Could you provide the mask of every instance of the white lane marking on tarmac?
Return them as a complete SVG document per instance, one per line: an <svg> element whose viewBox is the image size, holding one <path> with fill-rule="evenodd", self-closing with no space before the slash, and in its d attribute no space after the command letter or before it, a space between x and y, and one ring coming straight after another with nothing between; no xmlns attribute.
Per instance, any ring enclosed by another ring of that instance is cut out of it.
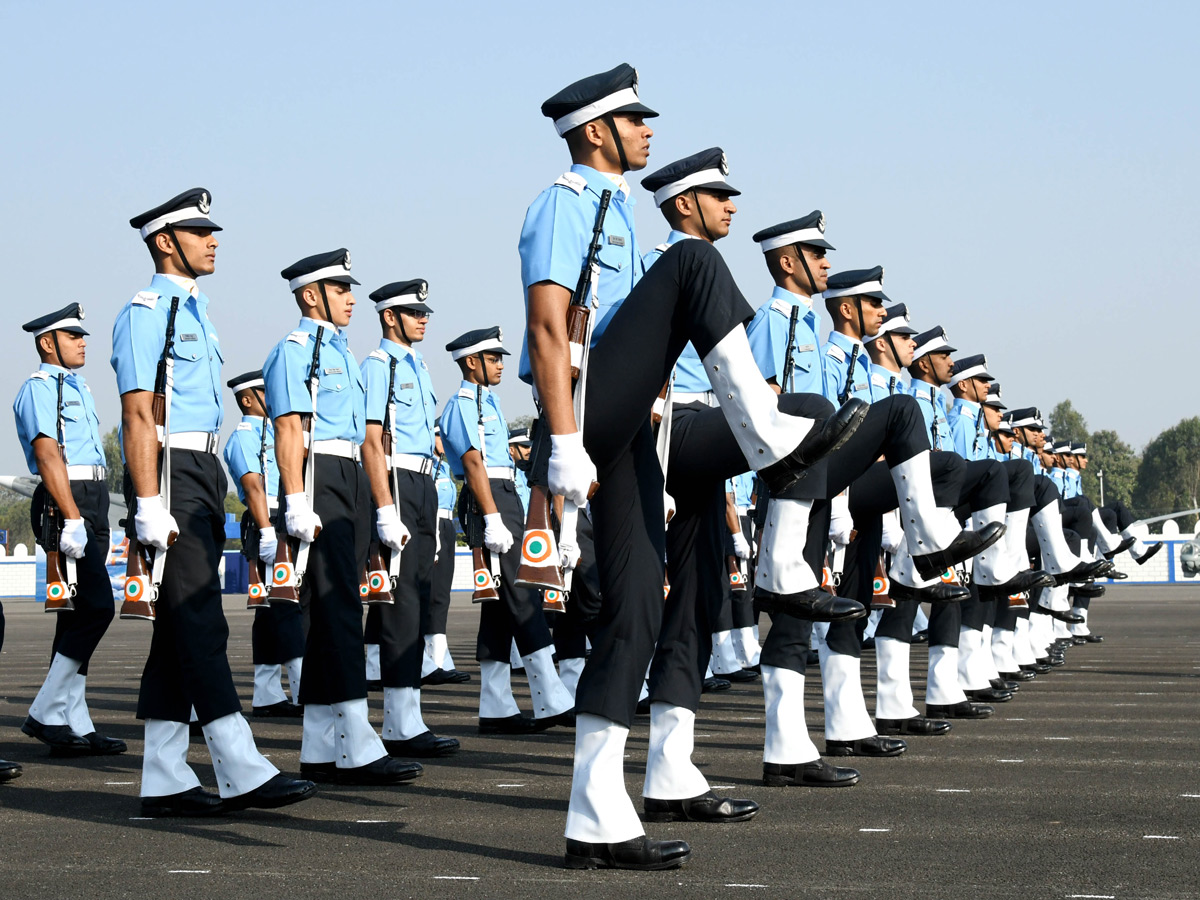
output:
<svg viewBox="0 0 1200 900"><path fill-rule="evenodd" d="M890 829L886 828L860 828L858 832L869 833L885 833L890 832Z"/></svg>
<svg viewBox="0 0 1200 900"><path fill-rule="evenodd" d="M712 784L714 785L709 785L710 789L730 789L734 788L734 785L728 784Z"/></svg>
<svg viewBox="0 0 1200 900"><path fill-rule="evenodd" d="M1186 794L1186 793L1179 796L1186 798L1200 798L1200 794Z"/></svg>
<svg viewBox="0 0 1200 900"><path fill-rule="evenodd" d="M1048 736L1044 737L1045 740L1066 741L1072 740L1072 737L1061 737Z"/></svg>
<svg viewBox="0 0 1200 900"><path fill-rule="evenodd" d="M969 789L936 789L936 792L947 793L968 793L972 791Z"/></svg>
<svg viewBox="0 0 1200 900"><path fill-rule="evenodd" d="M1159 695L1159 692L1135 692L1135 696L1155 696Z"/></svg>
<svg viewBox="0 0 1200 900"><path fill-rule="evenodd" d="M726 883L724 887L741 888L765 888L768 886L764 884L748 883Z"/></svg>
<svg viewBox="0 0 1200 900"><path fill-rule="evenodd" d="M126 786L135 784L137 782L129 781L124 781L120 782L105 782L105 785L110 786Z"/></svg>
<svg viewBox="0 0 1200 900"><path fill-rule="evenodd" d="M1177 840L1181 839L1177 836L1163 835L1144 835L1143 838L1148 839Z"/></svg>
<svg viewBox="0 0 1200 900"><path fill-rule="evenodd" d="M497 784L496 786L500 788L522 788L526 786L525 784Z"/></svg>
<svg viewBox="0 0 1200 900"><path fill-rule="evenodd" d="M1067 898L1080 898L1080 900L1084 900L1084 898L1089 898L1089 900L1116 900L1116 895L1099 895L1077 894L1075 895L1066 895Z"/></svg>
<svg viewBox="0 0 1200 900"><path fill-rule="evenodd" d="M132 821L149 821L153 820L153 817L130 817L129 820Z"/></svg>
<svg viewBox="0 0 1200 900"><path fill-rule="evenodd" d="M1022 763L1025 761L1022 759L999 759L998 762L1005 763Z"/></svg>
<svg viewBox="0 0 1200 900"><path fill-rule="evenodd" d="M211 870L169 870L167 874L211 874Z"/></svg>
<svg viewBox="0 0 1200 900"><path fill-rule="evenodd" d="M1007 721L1014 722L1022 722L1026 720L1023 718L1008 718Z"/></svg>
<svg viewBox="0 0 1200 900"><path fill-rule="evenodd" d="M746 717L741 717L741 721L762 721L764 717L756 716L750 716Z"/></svg>
<svg viewBox="0 0 1200 900"><path fill-rule="evenodd" d="M389 823L389 820L375 820L367 819L365 820L355 820L356 824L384 824Z"/></svg>
<svg viewBox="0 0 1200 900"><path fill-rule="evenodd" d="M481 879L476 876L433 876L433 880L450 880L473 881L477 881Z"/></svg>

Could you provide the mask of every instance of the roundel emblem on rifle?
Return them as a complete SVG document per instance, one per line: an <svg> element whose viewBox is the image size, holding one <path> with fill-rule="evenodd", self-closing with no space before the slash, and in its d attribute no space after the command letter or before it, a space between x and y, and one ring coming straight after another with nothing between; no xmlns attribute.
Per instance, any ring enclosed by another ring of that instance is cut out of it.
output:
<svg viewBox="0 0 1200 900"><path fill-rule="evenodd" d="M369 583L369 587L372 592L380 592L383 586L383 579L380 573L375 572L370 575Z"/></svg>
<svg viewBox="0 0 1200 900"><path fill-rule="evenodd" d="M559 602L561 598L559 591L555 589L546 589L544 592L544 602Z"/></svg>
<svg viewBox="0 0 1200 900"><path fill-rule="evenodd" d="M475 571L474 579L477 589L483 589L487 587L491 584L491 578L490 573L483 569Z"/></svg>
<svg viewBox="0 0 1200 900"><path fill-rule="evenodd" d="M887 587L884 579L880 578L875 578L873 582L873 593L878 595L886 593Z"/></svg>
<svg viewBox="0 0 1200 900"><path fill-rule="evenodd" d="M274 567L273 574L274 582L279 585L283 585L287 582L289 574L287 565L281 565Z"/></svg>
<svg viewBox="0 0 1200 900"><path fill-rule="evenodd" d="M951 568L947 568L940 576L941 581L946 584L952 584L956 582L956 578L954 570Z"/></svg>
<svg viewBox="0 0 1200 900"><path fill-rule="evenodd" d="M125 587L125 592L126 596L132 599L137 597L141 592L141 584L139 579L135 578L131 578L127 580Z"/></svg>
<svg viewBox="0 0 1200 900"><path fill-rule="evenodd" d="M523 555L529 563L544 563L551 555L551 541L547 532L543 530L529 531L525 538L522 550Z"/></svg>
<svg viewBox="0 0 1200 900"><path fill-rule="evenodd" d="M54 582L49 585L47 591L49 599L56 600L61 598L64 594L64 589L62 583Z"/></svg>

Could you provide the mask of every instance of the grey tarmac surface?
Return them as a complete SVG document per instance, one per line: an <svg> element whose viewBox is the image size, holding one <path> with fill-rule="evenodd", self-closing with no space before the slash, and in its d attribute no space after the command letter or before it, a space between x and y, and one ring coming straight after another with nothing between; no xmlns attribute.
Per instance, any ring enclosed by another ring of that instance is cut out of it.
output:
<svg viewBox="0 0 1200 900"><path fill-rule="evenodd" d="M1066 666L1027 685L989 721L957 724L947 737L909 739L909 753L897 759L856 761L863 781L850 789L767 788L760 784L764 707L757 683L706 697L698 715L695 759L714 787L762 803L757 819L732 826L650 825L651 836L687 839L694 857L683 869L665 873L569 872L560 867L574 733L561 729L526 739L475 735L479 670L473 659L476 612L464 596L456 596L450 619L450 643L457 665L475 676L471 685L425 689L425 721L436 731L462 740L459 756L427 763L423 779L392 789L327 787L303 805L207 820L140 820L137 796L143 734L134 713L140 671L150 632L144 623L115 621L93 662L89 685L93 717L102 730L130 743L125 756L71 762L47 758L45 748L18 731L45 671L54 619L33 602L6 602L8 630L0 662L0 757L22 762L25 776L0 788L0 897L147 897L161 898L438 897L590 897L1071 898L1200 898L1200 590L1180 587L1116 587L1093 605L1094 627L1107 642L1071 649ZM247 713L251 698L250 624L243 598L227 597L232 662ZM285 772L297 773L300 726L284 720L251 720L260 747ZM641 719L629 739L626 785L639 799L649 720ZM809 672L808 722L818 747L823 746L819 677ZM203 783L214 784L203 744L193 741L191 760ZM914 688L922 697L925 649L913 653ZM869 708L873 709L874 657L862 659ZM519 699L528 708L524 678L514 677ZM382 718L380 695L372 694L373 720Z"/></svg>

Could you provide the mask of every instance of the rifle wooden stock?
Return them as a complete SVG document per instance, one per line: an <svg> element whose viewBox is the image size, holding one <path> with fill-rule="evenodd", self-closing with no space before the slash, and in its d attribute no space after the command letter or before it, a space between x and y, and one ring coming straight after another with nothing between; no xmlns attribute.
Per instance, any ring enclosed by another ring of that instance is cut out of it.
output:
<svg viewBox="0 0 1200 900"><path fill-rule="evenodd" d="M157 590L150 579L153 566L153 548L143 545L134 535L129 538L128 557L123 601L120 612L120 619L134 619L153 620L155 616L154 604L157 598Z"/></svg>
<svg viewBox="0 0 1200 900"><path fill-rule="evenodd" d="M295 564L299 540L285 534L278 542L274 563L272 569L271 583L268 596L268 602L299 602L299 589L300 579L297 575Z"/></svg>
<svg viewBox="0 0 1200 900"><path fill-rule="evenodd" d="M270 607L265 569L263 562L257 556L249 561L249 590L247 604L247 609L254 609L260 607Z"/></svg>
<svg viewBox="0 0 1200 900"><path fill-rule="evenodd" d="M560 557L551 522L550 496L547 487L535 484L531 489L528 512L521 547L521 562L517 575L516 583L519 587L547 589L562 592L565 588Z"/></svg>
<svg viewBox="0 0 1200 900"><path fill-rule="evenodd" d="M889 596L890 582L887 570L884 564L884 558L880 556L873 579L872 594L870 605L871 610L896 608L896 601Z"/></svg>
<svg viewBox="0 0 1200 900"><path fill-rule="evenodd" d="M1028 594L1023 592L1018 594L1010 595L1008 598L1008 608L1029 608L1028 599Z"/></svg>
<svg viewBox="0 0 1200 900"><path fill-rule="evenodd" d="M564 597L562 592L556 589L547 588L543 592L543 611L554 612L566 612L565 602Z"/></svg>
<svg viewBox="0 0 1200 900"><path fill-rule="evenodd" d="M669 577L664 573L663 589L664 597L664 602L669 595L670 591Z"/></svg>
<svg viewBox="0 0 1200 900"><path fill-rule="evenodd" d="M75 586L70 574L66 555L61 552L60 545L61 532L64 522L62 514L50 493L46 489L42 531L43 544L46 554L46 594L44 612L70 611L74 609L72 598L75 592Z"/></svg>
<svg viewBox="0 0 1200 900"><path fill-rule="evenodd" d="M389 558L384 556L391 553L391 549L378 540L371 542L367 561L365 577L360 592L364 604L394 604L394 597L391 591L391 581L389 571Z"/></svg>
<svg viewBox="0 0 1200 900"><path fill-rule="evenodd" d="M493 574L493 556L485 547L472 547L474 592L472 598L472 603L478 603L499 600L499 595L497 589L499 577Z"/></svg>
<svg viewBox="0 0 1200 900"><path fill-rule="evenodd" d="M652 405L651 418L652 425L656 426L660 424L664 416L665 408L665 402L671 383L669 379L663 386Z"/></svg>
<svg viewBox="0 0 1200 900"><path fill-rule="evenodd" d="M743 572L741 566L741 561L734 555L730 555L726 557L729 582L731 590L737 592L745 592L747 589L747 577Z"/></svg>
<svg viewBox="0 0 1200 900"><path fill-rule="evenodd" d="M590 312L590 308L586 305L573 303L568 307L567 316L567 333L569 346L571 367L571 376L573 380L579 378L583 352Z"/></svg>

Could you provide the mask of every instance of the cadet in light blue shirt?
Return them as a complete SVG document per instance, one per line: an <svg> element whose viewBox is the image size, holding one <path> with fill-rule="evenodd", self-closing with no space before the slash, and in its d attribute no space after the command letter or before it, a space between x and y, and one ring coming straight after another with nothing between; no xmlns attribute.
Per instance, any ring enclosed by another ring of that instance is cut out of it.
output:
<svg viewBox="0 0 1200 900"><path fill-rule="evenodd" d="M1011 410L1010 417L1016 440L1013 449L1013 458L1030 460L1036 474L1046 474L1036 449L1044 440L1043 425L1039 410L1035 406Z"/></svg>
<svg viewBox="0 0 1200 900"><path fill-rule="evenodd" d="M871 360L870 371L871 398L873 402L897 394L906 394L910 392L904 374L904 369L911 364L916 345L914 338L917 332L910 325L906 304L901 303L885 308L886 316L877 334L865 337L865 345Z"/></svg>
<svg viewBox="0 0 1200 900"><path fill-rule="evenodd" d="M104 467L106 462L99 430L99 423L91 390L82 374L48 362L43 363L23 384L13 404L18 436L31 474L40 475L32 443L39 435L58 441L58 385L60 377L63 385L63 438L67 465Z"/></svg>
<svg viewBox="0 0 1200 900"><path fill-rule="evenodd" d="M831 263L826 259L827 251L835 249L825 239L825 219L821 210L815 210L806 216L763 229L753 236L763 252L767 267L776 285L770 301L758 309L747 329L750 345L760 369L768 382L785 392L824 394L825 384L822 355L819 351L820 312L813 307L813 298L826 288ZM784 378L789 352L789 334L791 362L786 385ZM790 323L795 315L795 329Z"/></svg>
<svg viewBox="0 0 1200 900"><path fill-rule="evenodd" d="M912 378L911 393L917 399L930 436L931 449L939 451L953 451L946 399L940 387L948 383L952 376L953 363L951 355L957 349L950 346L946 340L944 330L939 326L916 336L916 348L909 372Z"/></svg>
<svg viewBox="0 0 1200 900"><path fill-rule="evenodd" d="M314 412L308 378L317 332L322 332L317 370L318 384L318 400L313 430L313 441L345 440L359 446L365 438L366 417L365 390L359 366L350 350L344 332L330 323L304 316L292 332L271 350L263 369L267 387L267 407L272 420L293 413L307 415Z"/></svg>
<svg viewBox="0 0 1200 900"><path fill-rule="evenodd" d="M887 298L882 289L884 271L881 266L865 270L851 270L830 276L823 297L833 324L833 330L823 349L824 377L824 393L827 399L839 406L852 396L871 403L873 396L870 380L870 359L865 347L865 340L878 334L887 314L883 306Z"/></svg>
<svg viewBox="0 0 1200 900"><path fill-rule="evenodd" d="M525 514L528 515L531 490L527 475L531 449L530 439L527 428L510 428L508 442L509 451L515 467L514 476L514 483Z"/></svg>
<svg viewBox="0 0 1200 900"><path fill-rule="evenodd" d="M985 419L983 403L987 399L989 386L994 379L987 370L985 355L974 355L956 360L953 365L950 390L955 399L948 415L951 430L953 447L957 453L967 460L989 459L988 428Z"/></svg>

